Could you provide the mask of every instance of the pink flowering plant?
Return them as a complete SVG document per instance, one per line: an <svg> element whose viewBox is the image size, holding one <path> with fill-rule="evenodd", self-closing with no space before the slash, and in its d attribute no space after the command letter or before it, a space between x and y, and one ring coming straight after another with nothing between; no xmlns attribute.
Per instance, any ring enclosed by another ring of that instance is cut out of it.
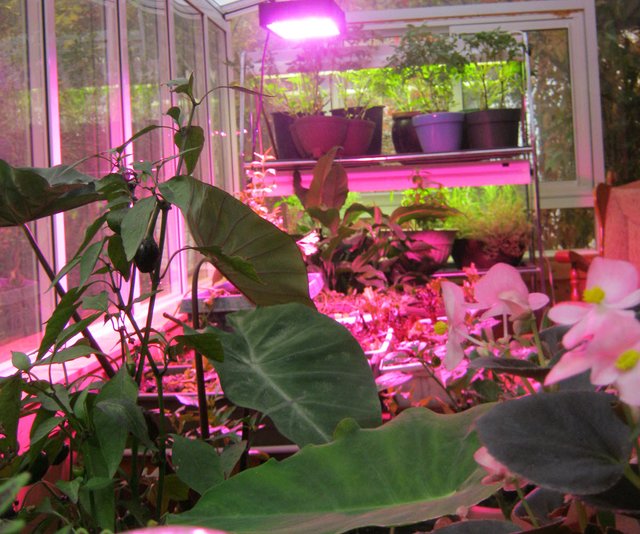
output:
<svg viewBox="0 0 640 534"><path fill-rule="evenodd" d="M617 527L616 532L636 532L639 525L633 517L640 511L640 479L637 466L640 405L640 325L636 312L640 299L640 279L636 268L628 262L597 257L591 264L582 302L564 302L551 306L545 319L543 313L549 300L545 294L529 292L516 269L501 263L493 267L474 286L472 296L465 295L462 288L450 282L441 282L446 320L435 325L435 330L446 336L444 364L449 371L461 366L514 377L523 388L514 390L515 396L497 404L475 421L481 445L473 458L488 472L483 483L499 483L498 503L503 503L505 492L515 492L518 502L509 517L521 526L556 528L558 532L605 532L608 527ZM478 328L478 324L493 320L502 328L498 339L487 334L488 328ZM540 331L537 316L556 324ZM475 522L468 522L469 529L454 532L474 532ZM517 344L523 351L513 350Z"/></svg>

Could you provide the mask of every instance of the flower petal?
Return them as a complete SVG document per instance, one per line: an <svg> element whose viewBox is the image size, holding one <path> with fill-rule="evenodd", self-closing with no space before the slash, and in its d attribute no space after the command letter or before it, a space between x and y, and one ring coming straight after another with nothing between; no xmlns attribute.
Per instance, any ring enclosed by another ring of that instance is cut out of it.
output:
<svg viewBox="0 0 640 534"><path fill-rule="evenodd" d="M640 289L637 289L609 306L613 308L626 309L634 307L640 304Z"/></svg>
<svg viewBox="0 0 640 534"><path fill-rule="evenodd" d="M544 383L547 385L552 384L583 372L587 370L591 367L591 358L583 351L572 351L565 353L552 369L547 376Z"/></svg>
<svg viewBox="0 0 640 534"><path fill-rule="evenodd" d="M464 357L464 351L461 345L457 340L455 335L450 335L447 341L446 346L446 353L443 359L443 362L446 369L450 371L454 370L460 363Z"/></svg>
<svg viewBox="0 0 640 534"><path fill-rule="evenodd" d="M569 325L577 323L581 319L593 308L593 305L580 302L562 302L554 306L549 310L548 315L549 318L556 323L565 325Z"/></svg>
<svg viewBox="0 0 640 534"><path fill-rule="evenodd" d="M591 263L587 275L586 288L601 287L605 293L605 298L604 302L609 305L622 299L632 292L638 289L638 272L636 267L627 261L600 257L595 257Z"/></svg>
<svg viewBox="0 0 640 534"><path fill-rule="evenodd" d="M547 305L549 301L548 295L541 293L535 292L529 294L528 298L529 306L531 310L537 310Z"/></svg>

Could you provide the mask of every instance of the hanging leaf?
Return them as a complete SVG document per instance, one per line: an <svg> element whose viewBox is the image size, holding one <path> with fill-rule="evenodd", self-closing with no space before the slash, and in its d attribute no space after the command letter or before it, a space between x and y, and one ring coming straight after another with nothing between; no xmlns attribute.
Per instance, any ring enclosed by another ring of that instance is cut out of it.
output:
<svg viewBox="0 0 640 534"><path fill-rule="evenodd" d="M178 477L191 488L201 494L210 488L224 480L224 474L219 456L214 447L201 440L186 438L176 434L172 434L173 443L172 454L172 461Z"/></svg>
<svg viewBox="0 0 640 534"><path fill-rule="evenodd" d="M630 455L632 444L630 429L617 417L612 408L613 397L604 394L585 391L542 393L503 403L478 420L478 434L492 455L514 473L535 484L558 491L580 495L601 492L610 488L622 477Z"/></svg>
<svg viewBox="0 0 640 534"><path fill-rule="evenodd" d="M22 392L21 388L22 380L16 376L0 379L0 426L3 432L3 438L0 442L0 450L9 454L9 451L18 451L18 445L17 430L20 417L21 401L21 396Z"/></svg>
<svg viewBox="0 0 640 534"><path fill-rule="evenodd" d="M44 355L53 345L64 328L80 305L80 298L85 289L71 288L61 299L46 324L45 332L39 348L36 360L41 359Z"/></svg>
<svg viewBox="0 0 640 534"><path fill-rule="evenodd" d="M210 330L206 330L201 333L194 331L187 333L187 329L185 326L185 335L180 335L175 337L176 341L196 350L205 357L218 361L223 361L224 357L223 348L217 333Z"/></svg>
<svg viewBox="0 0 640 534"><path fill-rule="evenodd" d="M493 493L497 487L480 484L485 472L473 460L473 455L480 445L472 427L476 418L491 407L484 405L455 415L440 415L424 408L410 408L382 427L368 430L356 429L353 424L346 424L334 442L319 446L307 446L293 456L280 462L272 460L261 466L241 473L207 491L190 511L167 518L170 524L193 525L241 533L256 532L282 533L301 532L308 534L346 531L367 525L388 526L409 524L457 512L459 508L474 505Z"/></svg>
<svg viewBox="0 0 640 534"><path fill-rule="evenodd" d="M212 252L205 254L230 282L257 305L267 305L288 302L301 302L309 306L313 306L308 293L308 280L306 268L299 249L292 238L258 215L254 211L226 192L188 176L177 176L159 186L162 195L170 202L178 206L184 215L195 243L200 247L218 247L227 258L236 257L241 258L252 265L260 281L258 282L228 262L222 261Z"/></svg>
<svg viewBox="0 0 640 534"><path fill-rule="evenodd" d="M0 160L0 227L17 226L44 217L72 209L95 201L100 198L95 189L94 178L76 171L74 168L64 165L46 168L12 167L5 160Z"/></svg>
<svg viewBox="0 0 640 534"><path fill-rule="evenodd" d="M183 154L187 172L187 174L191 174L195 168L204 145L204 130L199 126L192 126L180 128L174 135L174 143L180 152Z"/></svg>
<svg viewBox="0 0 640 534"><path fill-rule="evenodd" d="M121 236L116 233L108 238L108 244L107 251L114 268L121 274L126 281L128 281L131 273L130 264L127 260Z"/></svg>
<svg viewBox="0 0 640 534"><path fill-rule="evenodd" d="M127 261L133 260L138 248L147 234L147 232L152 215L156 206L156 198L152 196L144 198L139 201L130 209L126 213L121 223L121 231L123 246L126 256Z"/></svg>
<svg viewBox="0 0 640 534"><path fill-rule="evenodd" d="M364 427L377 426L381 420L380 404L372 372L360 345L343 326L326 316L299 304L286 304L236 312L229 315L227 321L233 332L217 331L224 350L224 362L212 362L219 374L223 391L234 404L258 410L269 416L283 435L300 445L330 442L334 430L339 421L346 417L351 417Z"/></svg>
<svg viewBox="0 0 640 534"><path fill-rule="evenodd" d="M335 157L339 147L333 147L329 152L320 158L313 168L313 177L309 189L304 196L303 204L305 209L314 208L322 208L326 209L331 208L339 210L344 204L346 200L348 192L348 179L346 171L342 165L335 163Z"/></svg>

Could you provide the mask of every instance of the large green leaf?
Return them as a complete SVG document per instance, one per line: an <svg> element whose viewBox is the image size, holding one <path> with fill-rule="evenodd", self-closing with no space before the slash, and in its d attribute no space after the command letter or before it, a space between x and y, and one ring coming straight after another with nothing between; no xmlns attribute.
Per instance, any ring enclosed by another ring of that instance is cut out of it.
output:
<svg viewBox="0 0 640 534"><path fill-rule="evenodd" d="M333 147L329 152L320 158L314 167L313 172L313 178L311 182L309 190L301 201L306 209L312 208L327 208L340 209L344 204L346 200L348 192L348 179L347 174L343 166L334 162L338 147Z"/></svg>
<svg viewBox="0 0 640 534"><path fill-rule="evenodd" d="M235 268L233 263L217 256L212 252L206 255L226 277L256 305L267 305L288 302L300 302L313 307L309 297L307 271L300 252L292 238L261 217L241 202L222 190L199 181L189 176L178 176L160 185L160 191L167 200L180 208L186 219L192 236L196 244L201 247L218 247L226 257L238 257L251 263L261 281L257 281Z"/></svg>
<svg viewBox="0 0 640 534"><path fill-rule="evenodd" d="M456 415L438 415L425 408L413 408L405 411L392 421L376 429L363 430L359 429L340 432L335 442L319 446L307 446L293 456L279 463L272 460L257 468L248 470L209 490L190 512L169 517L169 523L195 525L241 533L334 533L368 525L390 526L414 523L447 514L454 514L460 508L476 504L493 493L497 487L480 484L485 472L473 460L473 455L480 445L471 428L475 419L490 406L484 405Z"/></svg>
<svg viewBox="0 0 640 534"><path fill-rule="evenodd" d="M0 428L2 428L3 439L0 440L0 451L4 455L9 453L18 449L18 425L20 417L22 386L22 380L17 376L0 379Z"/></svg>
<svg viewBox="0 0 640 534"><path fill-rule="evenodd" d="M190 487L201 494L210 488L224 480L224 473L220 457L213 446L201 440L187 438L173 433L172 462L178 478Z"/></svg>
<svg viewBox="0 0 640 534"><path fill-rule="evenodd" d="M538 394L503 403L478 420L478 433L491 454L514 473L538 485L561 492L581 495L601 492L610 488L622 477L631 452L632 442L630 429L615 414L611 405L612 397L604 394L586 391L575 391Z"/></svg>
<svg viewBox="0 0 640 534"><path fill-rule="evenodd" d="M46 216L65 211L97 200L99 196L95 191L94 178L83 174L68 166L61 165L50 168L42 168L12 167L5 160L0 160L0 227L15 226Z"/></svg>
<svg viewBox="0 0 640 534"><path fill-rule="evenodd" d="M351 417L364 427L377 426L381 421L380 404L372 372L360 345L343 326L328 317L300 304L294 303L237 312L228 316L227 320L234 332L219 332L224 351L224 362L212 362L218 372L225 395L235 404L259 410L269 416L282 434L300 445L329 442L336 426L344 417Z"/></svg>

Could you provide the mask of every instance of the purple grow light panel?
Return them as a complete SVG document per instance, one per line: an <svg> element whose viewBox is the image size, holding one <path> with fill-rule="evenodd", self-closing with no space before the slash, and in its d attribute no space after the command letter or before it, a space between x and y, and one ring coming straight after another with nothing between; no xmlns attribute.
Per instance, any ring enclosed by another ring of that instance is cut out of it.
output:
<svg viewBox="0 0 640 534"><path fill-rule="evenodd" d="M259 5L259 18L260 26L273 32L282 38L289 40L300 40L336 36L345 31L346 25L345 14L333 0L289 0L280 2L264 2Z"/></svg>

